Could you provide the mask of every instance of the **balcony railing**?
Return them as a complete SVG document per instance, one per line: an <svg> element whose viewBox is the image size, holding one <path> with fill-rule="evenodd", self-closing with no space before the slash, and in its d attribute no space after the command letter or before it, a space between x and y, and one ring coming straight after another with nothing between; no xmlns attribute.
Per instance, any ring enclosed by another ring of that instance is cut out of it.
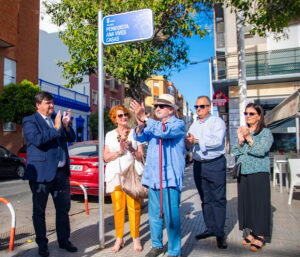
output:
<svg viewBox="0 0 300 257"><path fill-rule="evenodd" d="M39 79L39 84L42 90L45 91L50 92L54 97L54 103L57 105L61 105L69 108L76 109L88 112L90 108L89 105L89 97L86 95L84 95L75 91L46 81L41 79Z"/></svg>
<svg viewBox="0 0 300 257"><path fill-rule="evenodd" d="M300 73L300 48L290 48L292 49L287 49L271 51L248 53L246 55L246 66L247 78L278 75ZM238 79L238 58L237 54L229 54L231 55L218 56L217 60L218 70L218 80L225 79ZM215 77L212 79L216 80Z"/></svg>

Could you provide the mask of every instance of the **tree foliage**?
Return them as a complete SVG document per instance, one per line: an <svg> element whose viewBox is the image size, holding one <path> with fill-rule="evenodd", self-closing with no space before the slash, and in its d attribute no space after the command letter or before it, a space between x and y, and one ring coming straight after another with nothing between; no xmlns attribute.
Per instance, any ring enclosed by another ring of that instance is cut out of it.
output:
<svg viewBox="0 0 300 257"><path fill-rule="evenodd" d="M102 10L104 16L112 14L147 8L153 9L154 17L155 35L152 41L109 46L104 46L104 70L116 78L123 80L130 85L130 90L125 91L126 95L139 100L141 93L140 82L146 79L152 74L163 72L164 75L169 75L171 71L180 69L189 63L188 48L185 39L196 35L203 37L210 32L201 18L205 16L210 16L212 7L214 2L220 2L236 11L242 10L246 23L252 25L252 33L257 33L261 36L265 36L268 31L278 33L282 32L292 19L298 19L300 12L300 1L294 0L195 0L77 0L61 0L57 2L44 2L48 14L52 15L52 20L56 25L61 26L62 30L59 35L63 42L68 47L71 59L67 61L60 61L59 65L63 66L63 74L70 86L82 81L82 76L97 72L98 58L98 51L97 47L98 41L97 31L98 19L98 10Z"/></svg>
<svg viewBox="0 0 300 257"><path fill-rule="evenodd" d="M140 82L146 79L152 74L163 71L167 75L172 70L179 70L188 63L188 47L184 39L197 35L202 38L209 32L207 28L202 26L199 21L199 13L206 15L211 14L212 1L208 0L197 1L193 0L80 0L62 0L58 3L44 3L47 9L47 13L52 16L52 21L59 26L63 26L64 30L60 32L60 37L67 46L72 58L68 61L62 61L58 64L63 67L63 75L71 85L82 81L82 75L89 75L97 72L97 58L98 60L97 38L98 10L102 10L104 16L112 14L147 8L153 9L154 17L155 35L152 41L145 42L140 42L123 45L106 46L104 49L104 70L109 73L114 77L123 80L130 85L130 90L126 91L126 96L130 96L138 100L141 95Z"/></svg>
<svg viewBox="0 0 300 257"><path fill-rule="evenodd" d="M255 34L256 33L260 36L266 36L268 32L271 32L282 35L284 31L284 28L288 26L291 21L300 19L300 0L218 0L217 2L225 3L227 7L231 7L236 12L242 10L244 18L244 22L252 26L251 34Z"/></svg>
<svg viewBox="0 0 300 257"><path fill-rule="evenodd" d="M96 112L90 115L89 122L89 126L92 132L92 138L94 139L98 139L98 111L96 111ZM104 135L109 131L115 128L117 127L113 124L113 123L109 117L108 113L110 113L106 110L104 110Z"/></svg>
<svg viewBox="0 0 300 257"><path fill-rule="evenodd" d="M0 95L0 120L3 122L14 122L21 125L23 117L33 114L35 112L34 99L35 94L40 91L40 87L27 80L23 80L21 83L17 84L12 83L8 85L3 87L3 91Z"/></svg>

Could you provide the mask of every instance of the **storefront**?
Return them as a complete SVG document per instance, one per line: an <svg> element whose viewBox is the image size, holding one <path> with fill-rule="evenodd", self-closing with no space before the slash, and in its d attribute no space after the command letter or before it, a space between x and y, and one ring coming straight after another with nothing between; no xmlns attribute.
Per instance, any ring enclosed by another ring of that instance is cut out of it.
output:
<svg viewBox="0 0 300 257"><path fill-rule="evenodd" d="M287 153L292 152L300 153L300 143L299 139L300 133L299 129L300 105L300 89L299 89L284 100L274 108L265 116L265 120L266 124L272 131L274 138L274 143L272 147L271 152L283 152Z"/></svg>

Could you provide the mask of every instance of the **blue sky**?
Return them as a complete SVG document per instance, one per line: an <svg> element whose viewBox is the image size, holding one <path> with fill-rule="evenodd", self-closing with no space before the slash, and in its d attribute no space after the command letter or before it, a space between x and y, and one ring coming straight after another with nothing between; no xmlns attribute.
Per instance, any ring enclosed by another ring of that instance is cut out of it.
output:
<svg viewBox="0 0 300 257"><path fill-rule="evenodd" d="M198 96L203 95L210 96L209 81L209 65L208 62L206 62L193 65L189 65L184 69L179 72L173 72L168 80L173 82L178 89L179 93L183 94L184 98L188 101L189 105L189 109L195 111L193 107ZM187 40L187 42L190 48L189 56L191 61L200 61L204 60L214 56L214 45L213 30L209 35L201 39L198 35L198 37L193 37Z"/></svg>

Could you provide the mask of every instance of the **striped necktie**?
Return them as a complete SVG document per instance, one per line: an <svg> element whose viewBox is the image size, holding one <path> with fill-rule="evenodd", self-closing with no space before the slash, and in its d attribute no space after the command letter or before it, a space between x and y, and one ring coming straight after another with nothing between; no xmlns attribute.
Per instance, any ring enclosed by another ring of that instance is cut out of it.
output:
<svg viewBox="0 0 300 257"><path fill-rule="evenodd" d="M59 162L65 162L66 158L66 156L65 152L64 152L60 142L59 138L57 138L57 141L59 145ZM52 121L50 117L48 117L46 118L47 124L50 126L48 127L54 128L53 122Z"/></svg>

